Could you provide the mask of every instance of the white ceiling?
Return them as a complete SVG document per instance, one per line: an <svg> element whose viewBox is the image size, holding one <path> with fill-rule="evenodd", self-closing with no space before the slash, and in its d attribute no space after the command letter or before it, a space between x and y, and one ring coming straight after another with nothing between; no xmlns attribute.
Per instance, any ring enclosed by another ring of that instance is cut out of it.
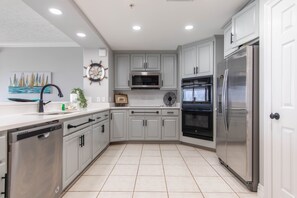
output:
<svg viewBox="0 0 297 198"><path fill-rule="evenodd" d="M34 46L38 47L49 46L78 46L76 43L42 17L29 7L21 0L0 0L0 47L19 47Z"/></svg>
<svg viewBox="0 0 297 198"><path fill-rule="evenodd" d="M221 28L227 20L241 8L249 0L196 0L190 1L144 0L74 0L79 7L89 19L101 34L113 50L174 50L180 45L209 37L215 34L222 34ZM188 24L194 25L193 31L185 31L184 26ZM143 29L138 32L132 30L132 25L140 25ZM135 5L132 9L128 6L132 3Z"/></svg>

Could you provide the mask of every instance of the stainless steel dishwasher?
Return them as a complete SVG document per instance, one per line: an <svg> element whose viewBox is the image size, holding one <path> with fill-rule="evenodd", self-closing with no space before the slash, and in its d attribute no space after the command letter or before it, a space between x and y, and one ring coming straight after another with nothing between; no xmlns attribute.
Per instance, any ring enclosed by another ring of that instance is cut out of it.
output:
<svg viewBox="0 0 297 198"><path fill-rule="evenodd" d="M51 122L46 124L17 129L9 132L9 163L8 178L9 186L8 184L9 191L8 198L57 198L61 195L62 187L62 160L63 136L62 125L58 122Z"/></svg>

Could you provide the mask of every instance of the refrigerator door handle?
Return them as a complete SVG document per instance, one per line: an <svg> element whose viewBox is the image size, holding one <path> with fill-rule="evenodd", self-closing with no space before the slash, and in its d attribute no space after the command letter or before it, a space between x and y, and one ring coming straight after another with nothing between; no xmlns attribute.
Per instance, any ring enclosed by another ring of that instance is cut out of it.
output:
<svg viewBox="0 0 297 198"><path fill-rule="evenodd" d="M230 70L226 69L224 75L223 85L222 90L223 88L222 95L222 110L224 121L225 130L228 131L227 116L227 87L228 71Z"/></svg>

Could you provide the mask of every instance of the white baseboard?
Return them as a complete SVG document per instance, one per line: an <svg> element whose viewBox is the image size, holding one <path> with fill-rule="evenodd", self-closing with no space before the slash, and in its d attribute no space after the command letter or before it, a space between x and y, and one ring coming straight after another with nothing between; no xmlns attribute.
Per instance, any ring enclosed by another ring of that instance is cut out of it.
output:
<svg viewBox="0 0 297 198"><path fill-rule="evenodd" d="M259 198L264 198L264 186L259 183L258 186L258 192L257 193Z"/></svg>

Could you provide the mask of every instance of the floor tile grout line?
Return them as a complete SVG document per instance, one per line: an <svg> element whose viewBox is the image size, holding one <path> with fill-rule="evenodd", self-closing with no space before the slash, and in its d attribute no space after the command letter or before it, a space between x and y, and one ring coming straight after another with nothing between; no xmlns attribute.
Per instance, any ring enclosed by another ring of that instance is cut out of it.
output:
<svg viewBox="0 0 297 198"><path fill-rule="evenodd" d="M119 160L121 156L127 145L126 143L125 146L122 150L119 156L112 169L108 175L105 181L104 182L104 183L100 189L100 190L96 198L99 198L99 196L102 191L102 190L104 187L112 172L117 164L117 163ZM106 151L107 150L103 151L106 152Z"/></svg>
<svg viewBox="0 0 297 198"><path fill-rule="evenodd" d="M132 194L132 198L134 197L136 186L137 181L138 177L139 167L140 169L140 163L142 155L143 149L143 144L142 144L140 156L137 170L135 179L134 184L134 186Z"/></svg>
<svg viewBox="0 0 297 198"><path fill-rule="evenodd" d="M189 168L189 167L185 160L183 155L181 154L180 150L181 149L177 147L179 152L181 156L189 171L192 177L192 178L194 181L200 192L204 198L205 198L204 194L202 193L201 189L196 180L193 174Z"/></svg>
<svg viewBox="0 0 297 198"><path fill-rule="evenodd" d="M165 183L166 190L167 196L167 198L169 198L169 193L168 189L167 180L166 178L164 165L163 161L163 157L162 152L160 144L159 146L161 159L162 169L163 167L163 172Z"/></svg>
<svg viewBox="0 0 297 198"><path fill-rule="evenodd" d="M198 149L197 150L205 160L219 176L230 188L233 192L234 193L235 193L238 198L239 196L233 189L229 184L228 182L225 182L227 181L223 178L224 177L220 175L218 171L214 168L213 169L213 165L208 162L204 156L200 153Z"/></svg>

